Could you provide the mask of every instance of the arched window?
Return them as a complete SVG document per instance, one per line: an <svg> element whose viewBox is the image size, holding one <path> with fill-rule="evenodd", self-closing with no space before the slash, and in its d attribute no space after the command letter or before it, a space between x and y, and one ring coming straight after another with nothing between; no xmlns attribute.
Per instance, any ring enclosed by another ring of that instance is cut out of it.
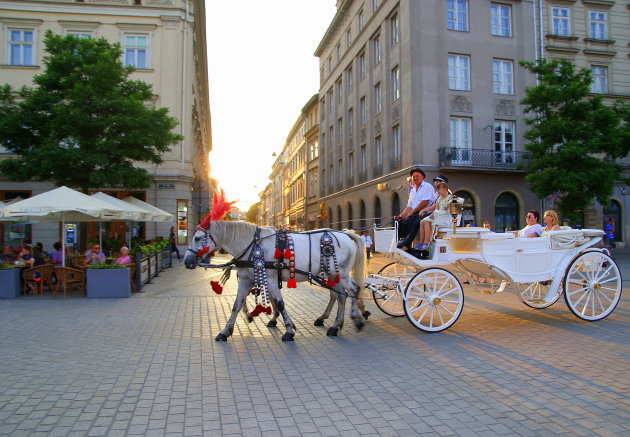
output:
<svg viewBox="0 0 630 437"><path fill-rule="evenodd" d="M353 211L352 204L349 203L348 206L348 229L353 229L354 226L353 221Z"/></svg>
<svg viewBox="0 0 630 437"><path fill-rule="evenodd" d="M392 197L392 215L397 217L400 213L400 199L398 193L394 193Z"/></svg>
<svg viewBox="0 0 630 437"><path fill-rule="evenodd" d="M381 209L381 205L380 200L377 196L375 199L374 214L374 223L379 226L380 226L381 222L381 214L382 216Z"/></svg>
<svg viewBox="0 0 630 437"><path fill-rule="evenodd" d="M339 206L337 206L337 215L335 224L334 228L338 229L342 229L343 227L342 218L342 214L341 207Z"/></svg>
<svg viewBox="0 0 630 437"><path fill-rule="evenodd" d="M603 214L603 222L602 229L604 229L604 225L607 223L609 218L613 218L614 234L614 241L622 241L622 220L621 207L618 201L612 199L609 204L604 207Z"/></svg>
<svg viewBox="0 0 630 437"><path fill-rule="evenodd" d="M459 197L464 199L461 226L465 226L469 224L474 227L475 223L475 204L474 200L472 196L468 191L461 190L454 193L454 196ZM481 226L483 223L477 223L477 226Z"/></svg>
<svg viewBox="0 0 630 437"><path fill-rule="evenodd" d="M360 202L360 227L361 229L365 229L366 227L366 210L365 203L362 199Z"/></svg>
<svg viewBox="0 0 630 437"><path fill-rule="evenodd" d="M495 228L496 232L502 232L505 230L516 230L519 228L518 221L519 208L517 199L512 193L505 192L498 197L495 204Z"/></svg>

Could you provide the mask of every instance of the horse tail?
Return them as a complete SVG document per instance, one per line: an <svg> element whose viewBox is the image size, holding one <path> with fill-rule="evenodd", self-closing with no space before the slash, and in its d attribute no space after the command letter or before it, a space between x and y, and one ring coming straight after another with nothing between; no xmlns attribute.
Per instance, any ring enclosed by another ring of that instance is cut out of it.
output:
<svg viewBox="0 0 630 437"><path fill-rule="evenodd" d="M354 281L359 287L359 292L363 289L364 285L365 275L366 270L367 272L367 259L364 241L362 238L352 231L342 231L347 235L354 241L357 246L357 253L355 257L354 265L352 267L352 276Z"/></svg>

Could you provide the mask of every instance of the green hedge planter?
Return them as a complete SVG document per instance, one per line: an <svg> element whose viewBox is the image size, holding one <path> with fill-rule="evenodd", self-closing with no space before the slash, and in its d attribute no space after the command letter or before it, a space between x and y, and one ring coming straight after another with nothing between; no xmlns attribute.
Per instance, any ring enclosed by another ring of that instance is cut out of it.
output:
<svg viewBox="0 0 630 437"><path fill-rule="evenodd" d="M12 299L16 298L20 296L20 276L22 269L18 268L11 269L0 269L0 299Z"/></svg>
<svg viewBox="0 0 630 437"><path fill-rule="evenodd" d="M130 270L127 268L119 268L109 269L87 269L87 298L127 298L131 296L130 279Z"/></svg>

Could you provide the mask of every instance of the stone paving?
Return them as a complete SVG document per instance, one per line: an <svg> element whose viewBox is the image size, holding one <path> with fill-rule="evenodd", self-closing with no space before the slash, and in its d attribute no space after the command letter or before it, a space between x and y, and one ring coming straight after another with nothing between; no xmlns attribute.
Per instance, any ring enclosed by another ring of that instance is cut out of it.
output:
<svg viewBox="0 0 630 437"><path fill-rule="evenodd" d="M325 290L301 284L296 290L284 288L286 305L298 329L294 342L281 342L282 329L265 327L266 314L249 324L240 315L233 336L226 342L213 341L229 315L235 292L235 278L229 281L222 295L213 294L207 282L221 273L201 270L187 271L180 265L163 273L147 290L128 299L26 298L0 301L0 436L115 436L119 435L174 436L279 436L414 436L419 435L500 436L630 436L630 301L627 288L616 311L602 322L586 323L573 316L562 299L546 310L534 310L523 305L514 293L478 294L467 287L465 308L456 325L439 334L426 334L413 327L405 318L391 318L368 302L372 316L359 333L348 322L338 338L325 337L326 327L312 326L329 299ZM382 266L382 259L374 259L371 268ZM629 255L623 265L624 272L630 268Z"/></svg>

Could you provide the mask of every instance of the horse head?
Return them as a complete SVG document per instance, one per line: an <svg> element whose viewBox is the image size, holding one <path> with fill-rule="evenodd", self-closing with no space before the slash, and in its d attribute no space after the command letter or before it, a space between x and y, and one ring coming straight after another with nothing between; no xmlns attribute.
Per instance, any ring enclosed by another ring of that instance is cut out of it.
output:
<svg viewBox="0 0 630 437"><path fill-rule="evenodd" d="M223 190L219 192L215 191L213 197L213 206L211 210L196 228L191 241L184 256L184 263L187 269L194 269L200 261L211 257L215 250L219 249L220 245L212 234L210 228L212 221L216 221L220 220L232 209L234 202L226 202Z"/></svg>

